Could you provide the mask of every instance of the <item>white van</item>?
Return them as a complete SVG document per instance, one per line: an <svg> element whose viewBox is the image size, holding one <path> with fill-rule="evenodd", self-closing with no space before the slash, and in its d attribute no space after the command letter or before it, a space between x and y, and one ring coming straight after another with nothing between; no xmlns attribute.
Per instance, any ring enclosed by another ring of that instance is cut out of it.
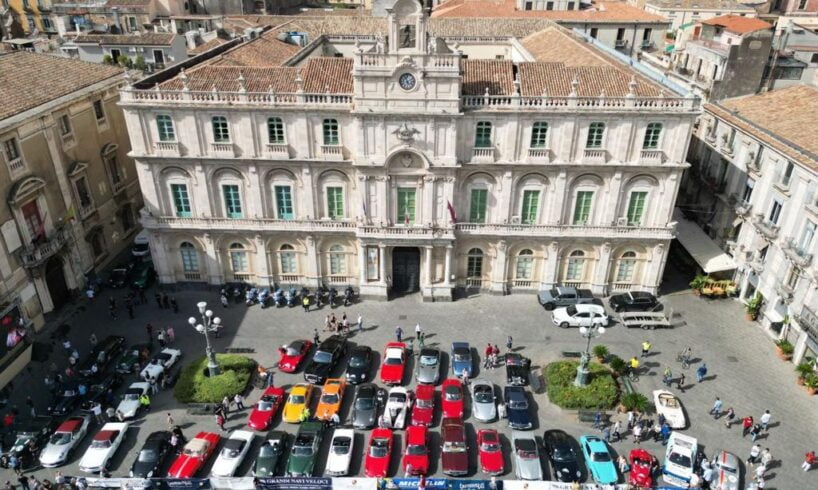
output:
<svg viewBox="0 0 818 490"><path fill-rule="evenodd" d="M143 257L150 254L149 240L149 236L147 230L143 230L138 234L136 235L133 241L132 255L138 257Z"/></svg>

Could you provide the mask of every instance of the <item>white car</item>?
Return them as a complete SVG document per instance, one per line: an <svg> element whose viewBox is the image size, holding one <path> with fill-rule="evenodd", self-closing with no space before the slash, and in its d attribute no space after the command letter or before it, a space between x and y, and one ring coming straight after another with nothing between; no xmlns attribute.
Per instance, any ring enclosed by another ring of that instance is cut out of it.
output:
<svg viewBox="0 0 818 490"><path fill-rule="evenodd" d="M60 424L50 438L48 442L40 453L39 460L42 466L48 468L56 467L66 463L71 454L77 447L81 441L87 434L91 419L91 414L85 414L87 415L70 417Z"/></svg>
<svg viewBox="0 0 818 490"><path fill-rule="evenodd" d="M108 463L118 449L125 437L130 424L126 422L108 422L93 437L91 444L80 461L79 468L82 471L92 473L98 473L107 467Z"/></svg>
<svg viewBox="0 0 818 490"><path fill-rule="evenodd" d="M382 416L385 428L397 429L401 429L405 428L408 416L414 401L414 393L403 387L393 387L389 392Z"/></svg>
<svg viewBox="0 0 818 490"><path fill-rule="evenodd" d="M665 458L662 468L662 477L665 483L679 487L688 488L694 473L694 468L697 455L698 447L696 439L678 432L672 432L668 441Z"/></svg>
<svg viewBox="0 0 818 490"><path fill-rule="evenodd" d="M235 430L225 442L220 452L211 469L211 476L216 477L232 477L251 447L255 434L249 431Z"/></svg>
<svg viewBox="0 0 818 490"><path fill-rule="evenodd" d="M344 476L348 475L354 443L354 431L351 429L335 429L332 439L329 453L325 468L325 474L329 476Z"/></svg>
<svg viewBox="0 0 818 490"><path fill-rule="evenodd" d="M595 325L607 326L609 321L608 317L603 306L595 304L578 304L554 309L552 313L552 320L553 324L562 328L575 327L588 327Z"/></svg>
<svg viewBox="0 0 818 490"><path fill-rule="evenodd" d="M669 427L673 429L684 429L686 426L686 418L679 398L674 395L670 392L665 390L656 390L652 392L657 413L663 415Z"/></svg>
<svg viewBox="0 0 818 490"><path fill-rule="evenodd" d="M168 348L166 348L156 354L153 358L140 373L140 377L146 380L152 378L156 378L157 380L178 361L182 354L181 350Z"/></svg>
<svg viewBox="0 0 818 490"><path fill-rule="evenodd" d="M140 396L149 392L150 387L147 382L137 382L131 384L122 396L122 399L117 407L117 411L121 420L133 418L137 415L141 407L139 400Z"/></svg>

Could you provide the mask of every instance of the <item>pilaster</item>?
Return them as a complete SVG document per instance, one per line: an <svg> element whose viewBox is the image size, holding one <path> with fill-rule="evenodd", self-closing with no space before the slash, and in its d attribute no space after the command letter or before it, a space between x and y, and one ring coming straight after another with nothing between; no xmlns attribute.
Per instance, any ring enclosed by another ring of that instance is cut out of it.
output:
<svg viewBox="0 0 818 490"><path fill-rule="evenodd" d="M264 237L257 233L254 238L254 244L256 249L255 262L255 271L258 284L268 286L272 285L273 281L272 272L269 261L269 257Z"/></svg>
<svg viewBox="0 0 818 490"><path fill-rule="evenodd" d="M204 237L206 260L206 267L209 283L213 285L219 285L224 284L224 279L223 270L221 266L221 259L213 237L209 234L205 234Z"/></svg>
<svg viewBox="0 0 818 490"><path fill-rule="evenodd" d="M540 289L547 289L556 285L558 280L559 256L560 249L558 242L554 241L549 244L547 256L543 268Z"/></svg>
<svg viewBox="0 0 818 490"><path fill-rule="evenodd" d="M596 294L604 295L608 295L607 286L608 282L607 280L610 268L611 244L610 242L605 242L599 249L599 255L594 272L594 276L591 287L592 291Z"/></svg>
<svg viewBox="0 0 818 490"><path fill-rule="evenodd" d="M491 272L491 277L490 292L494 294L505 294L507 290L506 283L507 255L508 248L505 239L498 242L496 249L496 254Z"/></svg>
<svg viewBox="0 0 818 490"><path fill-rule="evenodd" d="M320 257L317 250L317 246L314 237L310 235L306 237L307 265L307 273L304 279L307 286L312 287L318 287L322 273L321 270Z"/></svg>

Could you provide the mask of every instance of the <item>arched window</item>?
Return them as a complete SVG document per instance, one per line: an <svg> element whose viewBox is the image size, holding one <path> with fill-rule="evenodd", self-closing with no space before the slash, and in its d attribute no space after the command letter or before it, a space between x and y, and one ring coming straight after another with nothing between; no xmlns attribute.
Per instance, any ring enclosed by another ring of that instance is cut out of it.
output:
<svg viewBox="0 0 818 490"><path fill-rule="evenodd" d="M615 282L631 282L634 274L637 257L636 253L632 251L625 251L620 257L618 264Z"/></svg>
<svg viewBox="0 0 818 490"><path fill-rule="evenodd" d="M232 243L229 248L231 267L234 273L242 273L248 271L247 253L244 249L243 245L239 243Z"/></svg>
<svg viewBox="0 0 818 490"><path fill-rule="evenodd" d="M516 279L531 279L533 272L533 252L529 249L525 249L520 251L517 257L516 268Z"/></svg>
<svg viewBox="0 0 818 490"><path fill-rule="evenodd" d="M472 278L478 278L482 277L483 253L479 248L473 248L468 251L467 258L467 277Z"/></svg>
<svg viewBox="0 0 818 490"><path fill-rule="evenodd" d="M277 117L271 117L267 119L268 139L268 144L285 144L284 128L284 124L281 118Z"/></svg>
<svg viewBox="0 0 818 490"><path fill-rule="evenodd" d="M571 281L578 281L582 280L585 262L585 253L581 250L572 251L569 256L565 279Z"/></svg>
<svg viewBox="0 0 818 490"><path fill-rule="evenodd" d="M343 247L340 245L334 245L329 249L330 265L330 275L344 275L346 272L346 258Z"/></svg>
<svg viewBox="0 0 818 490"><path fill-rule="evenodd" d="M279 250L281 269L281 274L293 274L297 273L297 265L295 249L291 244L283 244Z"/></svg>
<svg viewBox="0 0 818 490"><path fill-rule="evenodd" d="M198 272L199 268L198 263L198 254L194 246L188 242L183 242L180 246L180 253L184 272Z"/></svg>

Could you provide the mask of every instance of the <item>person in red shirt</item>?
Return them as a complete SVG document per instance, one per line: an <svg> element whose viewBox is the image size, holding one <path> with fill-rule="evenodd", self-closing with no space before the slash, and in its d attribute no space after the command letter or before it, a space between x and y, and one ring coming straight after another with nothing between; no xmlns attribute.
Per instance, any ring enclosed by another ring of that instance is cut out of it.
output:
<svg viewBox="0 0 818 490"><path fill-rule="evenodd" d="M746 436L749 433L753 426L754 422L754 420L752 416L747 416L742 419L742 424L743 428L742 437Z"/></svg>
<svg viewBox="0 0 818 490"><path fill-rule="evenodd" d="M810 470L813 465L815 464L818 459L814 451L810 451L806 453L804 463L802 464L802 468L805 472Z"/></svg>

